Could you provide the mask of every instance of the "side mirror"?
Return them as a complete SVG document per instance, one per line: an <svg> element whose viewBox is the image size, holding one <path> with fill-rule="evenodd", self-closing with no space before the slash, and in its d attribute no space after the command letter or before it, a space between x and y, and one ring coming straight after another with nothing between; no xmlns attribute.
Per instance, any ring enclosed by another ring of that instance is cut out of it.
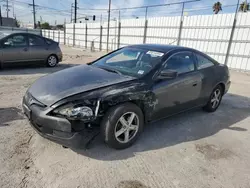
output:
<svg viewBox="0 0 250 188"><path fill-rule="evenodd" d="M158 79L173 79L177 77L178 76L178 72L174 70L169 69L165 69L164 71L163 69L158 77Z"/></svg>
<svg viewBox="0 0 250 188"><path fill-rule="evenodd" d="M2 46L7 47L11 46L11 43L7 41L3 43L5 44Z"/></svg>

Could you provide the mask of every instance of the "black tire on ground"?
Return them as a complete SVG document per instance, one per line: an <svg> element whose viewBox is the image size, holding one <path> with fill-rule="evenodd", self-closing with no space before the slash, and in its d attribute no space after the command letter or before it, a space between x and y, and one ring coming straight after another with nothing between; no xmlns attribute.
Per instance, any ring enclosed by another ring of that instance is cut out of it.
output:
<svg viewBox="0 0 250 188"><path fill-rule="evenodd" d="M215 112L220 105L223 95L223 89L221 85L217 85L211 94L208 102L206 105L206 106L203 107L203 110L209 112ZM216 105L213 105L214 103L215 92L217 92L217 95L219 92L219 98Z"/></svg>
<svg viewBox="0 0 250 188"><path fill-rule="evenodd" d="M124 103L110 108L105 115L102 120L100 129L101 131L101 136L108 146L117 149L124 149L129 147L135 142L142 132L143 131L144 123L144 116L140 108L136 105L132 103ZM123 117L126 123L127 123L127 127L123 125L120 118ZM124 130L128 130L123 133L117 138L116 135L119 135L118 131L122 131ZM126 143L126 135L125 135L128 131L129 136L128 137L129 139ZM139 126L134 126L134 125L138 125ZM129 123L130 121L131 119L131 123Z"/></svg>
<svg viewBox="0 0 250 188"><path fill-rule="evenodd" d="M51 55L47 58L46 65L48 67L55 67L58 63L58 59L56 55Z"/></svg>

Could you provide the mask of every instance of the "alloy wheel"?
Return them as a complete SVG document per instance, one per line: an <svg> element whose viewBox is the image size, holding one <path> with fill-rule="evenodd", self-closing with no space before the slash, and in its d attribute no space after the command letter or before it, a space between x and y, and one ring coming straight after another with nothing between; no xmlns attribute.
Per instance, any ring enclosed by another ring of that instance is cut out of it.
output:
<svg viewBox="0 0 250 188"><path fill-rule="evenodd" d="M119 118L119 119L116 124L115 129L115 137L118 142L123 143L127 143L133 139L136 135L138 131L139 127L139 119L137 115L133 112L128 112L124 114Z"/></svg>
<svg viewBox="0 0 250 188"><path fill-rule="evenodd" d="M212 107L213 109L218 107L219 104L221 99L221 93L220 89L216 89L212 95L211 102Z"/></svg>
<svg viewBox="0 0 250 188"><path fill-rule="evenodd" d="M57 64L57 58L55 56L51 56L48 58L48 62L49 66L53 67L54 66Z"/></svg>

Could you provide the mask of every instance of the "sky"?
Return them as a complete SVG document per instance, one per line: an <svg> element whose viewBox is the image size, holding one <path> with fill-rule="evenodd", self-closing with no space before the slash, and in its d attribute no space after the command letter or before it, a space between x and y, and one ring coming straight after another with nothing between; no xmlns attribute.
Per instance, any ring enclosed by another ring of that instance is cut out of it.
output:
<svg viewBox="0 0 250 188"><path fill-rule="evenodd" d="M53 25L58 24L64 23L65 18L67 23L71 21L71 5L75 0L35 0L36 8L36 21L48 22ZM100 21L102 16L102 20L107 19L107 10L88 10L91 9L108 9L108 0L78 0L78 19L83 21L86 16L92 21L92 15L96 15L96 21ZM12 17L15 15L17 19L23 23L33 23L32 5L32 0L9 0L10 9L9 16ZM152 5L167 3L173 3L187 1L191 0L112 0L111 8L116 9L128 7L134 7ZM185 15L204 14L212 14L212 7L216 0L201 0L199 1L185 4ZM175 5L152 8L148 8L148 16L151 17L159 16L180 15L182 7L181 3ZM137 9L125 10L121 11L121 18L145 18L145 8L141 9ZM237 0L220 0L223 6L223 10L222 13L232 12L235 11ZM2 16L6 16L6 7L2 6L6 5L6 0L0 0L0 4L2 8ZM118 11L111 11L111 19L118 19ZM13 7L14 9L14 15L13 12Z"/></svg>

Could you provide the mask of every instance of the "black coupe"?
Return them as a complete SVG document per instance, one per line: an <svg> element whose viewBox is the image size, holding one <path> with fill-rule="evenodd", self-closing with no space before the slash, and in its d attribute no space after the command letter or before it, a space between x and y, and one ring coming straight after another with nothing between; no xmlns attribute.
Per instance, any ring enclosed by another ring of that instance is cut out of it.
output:
<svg viewBox="0 0 250 188"><path fill-rule="evenodd" d="M67 147L81 147L86 138L91 139L89 135L97 128L105 142L111 147L118 149L123 149L132 145L141 134L146 123L173 115L197 107L203 107L204 111L213 112L219 107L222 97L228 90L230 86L230 77L228 67L219 63L205 54L193 49L177 46L146 44L144 45L134 45L122 48L108 54L87 65L82 65L60 71L38 79L28 90L23 99L23 109L31 124L40 135Z"/></svg>

